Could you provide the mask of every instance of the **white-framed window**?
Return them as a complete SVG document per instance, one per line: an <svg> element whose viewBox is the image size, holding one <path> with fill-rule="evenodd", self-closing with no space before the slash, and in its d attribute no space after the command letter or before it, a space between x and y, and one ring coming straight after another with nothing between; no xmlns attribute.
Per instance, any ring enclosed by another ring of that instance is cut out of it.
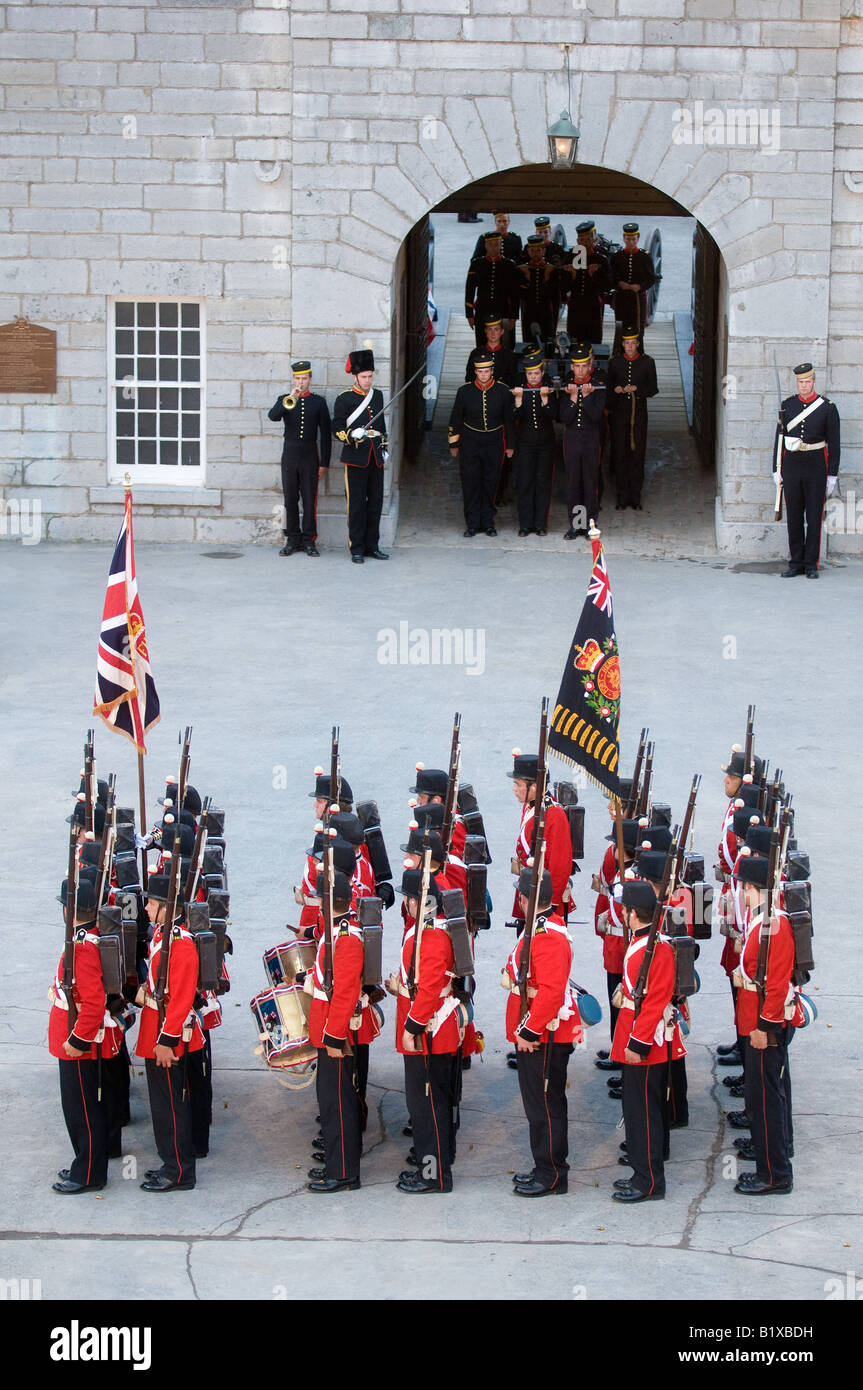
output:
<svg viewBox="0 0 863 1390"><path fill-rule="evenodd" d="M146 298L119 296L109 300L107 317L108 345L108 482L121 481L127 471L135 481L166 486L195 486L204 484L206 463L205 357L205 306L203 300L188 298Z"/></svg>

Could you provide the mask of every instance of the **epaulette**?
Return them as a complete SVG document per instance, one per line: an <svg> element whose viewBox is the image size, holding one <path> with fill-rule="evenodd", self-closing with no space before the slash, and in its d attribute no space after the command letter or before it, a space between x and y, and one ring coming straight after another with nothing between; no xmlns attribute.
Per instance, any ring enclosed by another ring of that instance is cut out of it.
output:
<svg viewBox="0 0 863 1390"><path fill-rule="evenodd" d="M75 935L75 942L83 942L86 938L87 933L84 927L76 928Z"/></svg>

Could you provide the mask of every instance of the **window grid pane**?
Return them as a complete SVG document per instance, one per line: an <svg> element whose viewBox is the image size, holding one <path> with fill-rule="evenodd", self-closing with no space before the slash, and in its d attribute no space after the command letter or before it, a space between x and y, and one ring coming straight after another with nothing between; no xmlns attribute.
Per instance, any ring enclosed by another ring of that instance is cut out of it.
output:
<svg viewBox="0 0 863 1390"><path fill-rule="evenodd" d="M198 383L201 378L201 323L200 304L151 301L117 302L114 306L113 342L115 407L114 414L115 453L117 466L123 469L136 466L169 470L166 476L177 476L177 467L200 468L202 448L201 388L184 383Z"/></svg>

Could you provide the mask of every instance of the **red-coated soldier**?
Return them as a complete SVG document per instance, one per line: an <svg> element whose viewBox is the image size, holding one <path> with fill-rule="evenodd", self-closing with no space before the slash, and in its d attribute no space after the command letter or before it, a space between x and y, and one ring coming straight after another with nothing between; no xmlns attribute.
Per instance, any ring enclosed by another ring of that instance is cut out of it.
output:
<svg viewBox="0 0 863 1390"><path fill-rule="evenodd" d="M508 959L501 983L510 990L506 1014L506 1039L516 1045L519 1085L526 1116L534 1165L532 1172L514 1175L514 1192L521 1197L539 1197L568 1191L568 1148L566 1078L568 1062L574 1046L583 1036L576 1002L569 981L572 964L572 943L562 916L552 908L552 880L549 871L543 871L531 941L527 986L529 1009L521 1019L521 997L517 984L525 938L522 933ZM524 868L519 877L518 890L521 913L527 914L531 884L531 868Z"/></svg>
<svg viewBox="0 0 863 1390"><path fill-rule="evenodd" d="M618 1010L613 1001L622 976L625 947L624 919L621 904L614 896L614 886L622 882L617 855L617 837L615 828L606 838L611 842L605 853L600 873L594 879L594 886L598 894L595 906L595 932L603 940L603 965L606 972L612 1045L614 1040ZM622 822L624 854L624 870L633 862L641 833L645 827L643 821L625 817ZM601 1070L615 1072L620 1070L619 1063L608 1054L598 1056L594 1064Z"/></svg>
<svg viewBox="0 0 863 1390"><path fill-rule="evenodd" d="M545 823L545 866L552 879L552 910L565 916L571 906L570 881L572 870L572 844L568 818L564 809L547 792ZM513 781L514 796L523 807L515 857L512 862L512 872L520 874L531 856L538 767L538 755L524 754L516 748L513 752L513 770L506 775ZM513 915L516 922L524 922L523 911L516 886Z"/></svg>
<svg viewBox="0 0 863 1390"><path fill-rule="evenodd" d="M731 878L739 848L733 825L737 799L745 784L752 784L753 776L746 773L744 751L739 745L734 745L729 762L721 768L724 774L724 791L729 800L723 820L717 854L716 873L720 888L717 910L720 923L726 922L728 929L720 963L728 978L736 1016L736 989L732 978L738 962L737 940L734 925L735 916L731 885ZM719 1065L728 1066L742 1065L742 1057L737 1040L732 1044L719 1044L716 1049ZM760 781L763 771L763 761L756 757L752 760L755 779Z"/></svg>
<svg viewBox="0 0 863 1390"><path fill-rule="evenodd" d="M774 901L772 915L767 919L768 858L760 855L741 856L735 871L746 901L747 914L746 937L737 972L737 1031L744 1039L745 1113L748 1117L756 1172L742 1174L734 1190L747 1195L791 1192L793 1186L790 1081L787 1050L795 1018L801 1017L792 982L795 963L793 928L780 902ZM758 988L761 945L765 935L767 946L763 990Z"/></svg>
<svg viewBox="0 0 863 1390"><path fill-rule="evenodd" d="M637 878L650 883L657 892L663 881L671 842L671 833L666 826L649 826L644 832L637 856L635 869ZM667 1122L669 1130L688 1126L689 1119L687 1074L685 1055L672 1060L670 1067ZM684 885L677 885L665 901L665 913L688 913L687 934L692 936L692 898L690 890ZM687 1000L676 1001L680 1016L688 1026L690 1019Z"/></svg>
<svg viewBox="0 0 863 1390"><path fill-rule="evenodd" d="M190 1094L187 1082L186 1054L202 1050L206 1041L195 1007L198 977L198 955L194 939L183 925L183 895L179 893L174 922L166 929L165 920L168 903L169 875L162 874L149 877L146 908L154 928L150 946L146 982L138 996L143 996L136 1055L145 1060L154 1136L162 1167L148 1171L141 1186L147 1192L164 1192L194 1188L196 1175ZM170 952L162 1022L156 996L162 949L170 931Z"/></svg>
<svg viewBox="0 0 863 1390"><path fill-rule="evenodd" d="M400 970L387 981L388 991L397 995L396 1046L404 1058L406 1098L414 1142L417 1170L403 1170L396 1184L399 1190L410 1194L452 1191L452 1166L455 1144L452 1087L454 1061L461 1041L461 1010L452 989L454 959L452 943L443 918L439 916L439 895L433 882L429 886L425 909L420 920L421 870L404 870L401 889L415 924L407 930L402 944ZM413 996L411 989L415 934L419 933Z"/></svg>
<svg viewBox="0 0 863 1390"><path fill-rule="evenodd" d="M316 1080L323 1144L323 1167L310 1169L308 1188L312 1192L327 1193L360 1188L362 1114L356 1087L356 1044L367 1044L380 1031L374 1010L361 1008L363 961L362 931L351 911L351 887L347 875L337 870L333 871L332 986L329 998L326 989L326 936L319 940L314 969L305 986L312 994L309 1022L309 1041L319 1050ZM318 876L318 896L324 895L323 875Z"/></svg>
<svg viewBox="0 0 863 1390"><path fill-rule="evenodd" d="M94 875L80 870L75 917L71 995L72 1018L63 984L65 951L61 956L49 996L52 1002L48 1039L50 1055L59 1060L61 1107L74 1154L70 1168L61 1170L52 1189L65 1196L92 1190L101 1190L107 1183L109 1148L109 1109L107 1097L100 1094L101 1063L118 1055L123 1037L122 1029L107 1011L101 964ZM59 900L67 913L68 908L68 881L64 879Z"/></svg>
<svg viewBox="0 0 863 1390"><path fill-rule="evenodd" d="M672 1003L675 968L673 947L668 939L657 933L640 1009L635 1017L635 993L657 901L652 884L637 880L626 880L619 894L629 938L617 1000L619 1009L611 1058L623 1064L623 1110L627 1145L625 1162L633 1168L631 1178L617 1181L613 1200L627 1203L658 1199L665 1196L664 1161L668 1155L665 1092L670 1043L672 1061L686 1055Z"/></svg>

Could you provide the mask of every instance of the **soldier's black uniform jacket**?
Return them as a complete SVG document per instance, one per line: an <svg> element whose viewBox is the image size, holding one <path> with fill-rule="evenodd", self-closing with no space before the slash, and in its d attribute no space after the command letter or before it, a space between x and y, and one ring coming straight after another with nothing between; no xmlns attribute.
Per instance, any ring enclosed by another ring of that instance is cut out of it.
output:
<svg viewBox="0 0 863 1390"><path fill-rule="evenodd" d="M834 476L838 474L840 458L840 419L835 403L823 396L821 402L804 420L790 428L794 419L807 409L806 403L796 394L782 401L784 431L777 425L776 444L781 434L799 437L808 448L797 451L793 456L800 460L809 452L820 458L822 448L826 448L827 476ZM774 447L773 471L776 472L776 448Z"/></svg>
<svg viewBox="0 0 863 1390"><path fill-rule="evenodd" d="M597 250L588 253L586 259L586 267L580 268L573 263L557 275L561 294L570 294L569 308L574 311L583 305L586 310L592 309L600 299L608 297L611 287L609 259L601 252ZM589 273L592 266L598 267L594 274Z"/></svg>
<svg viewBox="0 0 863 1390"><path fill-rule="evenodd" d="M503 428L506 447L513 447L514 403L510 388L494 380L486 389L473 383L463 385L457 391L449 425L449 443L451 448L459 445L463 437L480 439Z"/></svg>
<svg viewBox="0 0 863 1390"><path fill-rule="evenodd" d="M523 250L521 236L513 232L507 232L503 238L503 257L517 263L521 258ZM472 258L483 258L487 252L484 237L481 233L477 239Z"/></svg>
<svg viewBox="0 0 863 1390"><path fill-rule="evenodd" d="M551 381L547 373L543 373L542 385L549 388L547 401L543 404L540 389L526 386L526 381L523 374L517 384L523 387L522 404L514 407L514 416L521 442L540 439L553 440L554 436L553 422L558 418L559 399L551 386Z"/></svg>
<svg viewBox="0 0 863 1390"><path fill-rule="evenodd" d="M504 257L493 260L486 255L472 260L468 271L465 288L465 303L466 315L470 318L480 319L483 314L495 313L504 319L515 319L518 313L519 301L518 270L513 262Z"/></svg>
<svg viewBox="0 0 863 1390"><path fill-rule="evenodd" d="M558 281L559 266L545 260L537 265L527 261L518 266L520 301L525 318L541 316L561 296Z"/></svg>
<svg viewBox="0 0 863 1390"><path fill-rule="evenodd" d="M475 362L477 357L487 352L492 352L494 359L493 368L494 380L503 382L507 386L515 385L518 372L518 361L514 352L500 345L497 349L483 348L476 348L471 351L468 360L465 375L465 382L472 382L475 377Z"/></svg>
<svg viewBox="0 0 863 1390"><path fill-rule="evenodd" d="M380 390L373 389L369 402L349 426L347 421L365 398L366 393L355 387L339 394L335 402L333 412L333 430L342 447L340 461L345 464L364 468L370 466L383 467L382 450L386 446L385 421L382 415L371 428L381 432L381 438L354 440L350 437L354 430L367 426L373 417L383 410L384 404L383 396Z"/></svg>
<svg viewBox="0 0 863 1390"><path fill-rule="evenodd" d="M329 467L332 441L331 419L325 399L320 395L309 393L299 398L293 409L286 409L283 404L284 395L280 395L268 414L270 421L284 421L284 439L282 461L286 463L293 458L313 453L317 456L320 466Z"/></svg>
<svg viewBox="0 0 863 1390"><path fill-rule="evenodd" d="M631 410L631 399L629 394L616 394L615 387L633 385L637 387L636 400L640 402L656 395L658 391L655 362L651 355L639 354L635 359L628 359L622 355L617 355L609 359L607 370L607 406L611 410L626 408Z"/></svg>
<svg viewBox="0 0 863 1390"><path fill-rule="evenodd" d="M544 255L546 264L556 267L567 264L572 256L572 252L568 252L554 241L550 240L544 244ZM529 256L526 246L519 258L521 264L528 262Z"/></svg>
<svg viewBox="0 0 863 1390"><path fill-rule="evenodd" d="M651 258L648 253L639 248L632 252L621 249L612 256L610 268L611 285L614 291L614 304L615 318L626 324L632 324L639 332L643 332L646 320L646 307L642 298L657 281ZM639 291L626 291L619 288L620 281L639 285Z"/></svg>
<svg viewBox="0 0 863 1390"><path fill-rule="evenodd" d="M595 372L588 383L595 388L587 397L579 390L575 397L561 394L558 417L567 432L575 431L578 435L593 435L598 433L603 423L603 417L606 404L606 390L605 383Z"/></svg>

